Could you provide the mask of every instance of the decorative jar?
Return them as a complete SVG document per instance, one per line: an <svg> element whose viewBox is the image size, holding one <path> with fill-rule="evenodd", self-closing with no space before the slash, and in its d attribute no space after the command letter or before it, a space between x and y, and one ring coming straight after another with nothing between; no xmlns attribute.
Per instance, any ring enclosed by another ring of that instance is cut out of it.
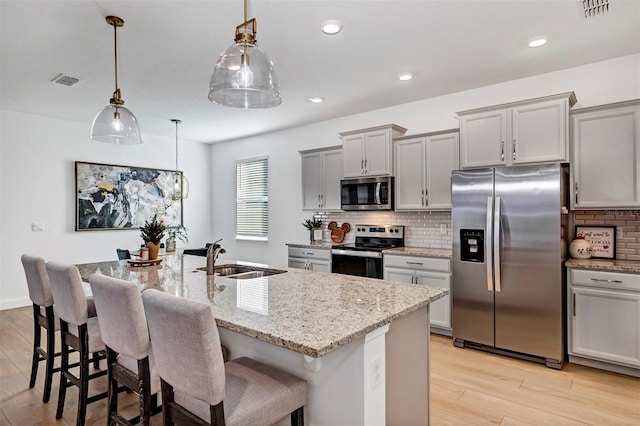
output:
<svg viewBox="0 0 640 426"><path fill-rule="evenodd" d="M569 252L572 258L581 259L590 259L592 251L592 247L589 241L585 240L583 236L579 236L571 242L569 246Z"/></svg>

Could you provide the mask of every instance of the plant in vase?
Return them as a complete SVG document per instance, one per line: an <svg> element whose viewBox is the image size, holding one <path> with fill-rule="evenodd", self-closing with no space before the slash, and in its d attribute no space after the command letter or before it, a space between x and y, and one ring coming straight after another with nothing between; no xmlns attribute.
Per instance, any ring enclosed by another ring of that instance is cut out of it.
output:
<svg viewBox="0 0 640 426"><path fill-rule="evenodd" d="M305 219L302 224L304 227L310 231L310 242L318 241L322 241L323 236L322 233L322 220L316 217L312 217L311 219Z"/></svg>
<svg viewBox="0 0 640 426"><path fill-rule="evenodd" d="M157 259L160 241L164 236L164 232L166 228L162 220L158 221L157 214L153 216L152 221L145 221L145 224L140 229L141 234L139 234L149 249L149 259L153 260Z"/></svg>
<svg viewBox="0 0 640 426"><path fill-rule="evenodd" d="M187 235L188 229L180 224L179 226L167 229L166 252L172 252L176 250L176 240L180 240L184 243L188 243L188 233Z"/></svg>

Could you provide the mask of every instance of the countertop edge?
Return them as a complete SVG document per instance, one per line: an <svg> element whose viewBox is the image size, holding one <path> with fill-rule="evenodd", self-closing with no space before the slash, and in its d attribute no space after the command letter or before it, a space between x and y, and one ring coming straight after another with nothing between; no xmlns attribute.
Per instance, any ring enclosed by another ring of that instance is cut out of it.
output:
<svg viewBox="0 0 640 426"><path fill-rule="evenodd" d="M628 273L635 274L640 274L640 261L626 260L591 259L580 259L570 258L565 261L565 264L568 269L587 270L610 272Z"/></svg>

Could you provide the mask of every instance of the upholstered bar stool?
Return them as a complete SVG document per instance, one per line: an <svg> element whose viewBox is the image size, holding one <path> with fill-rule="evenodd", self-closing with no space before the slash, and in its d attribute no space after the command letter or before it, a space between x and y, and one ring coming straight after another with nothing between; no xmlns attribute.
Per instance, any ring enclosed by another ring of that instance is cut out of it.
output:
<svg viewBox="0 0 640 426"><path fill-rule="evenodd" d="M62 418L67 386L74 385L79 388L76 424L80 426L85 424L87 404L106 398L107 392L102 393L88 397L88 390L89 380L105 375L108 371L101 371L89 375L89 364L94 361L94 367L99 360L105 358L104 353L105 347L102 341L97 318L88 316L88 305L82 285L82 281L78 269L73 265L67 265L48 261L46 268L49 278L58 317L60 321L61 347L60 383L56 419ZM75 376L70 370L69 359L70 347L79 352L79 375Z"/></svg>
<svg viewBox="0 0 640 426"><path fill-rule="evenodd" d="M24 253L21 258L26 277L30 299L33 303L34 335L32 363L29 388L34 388L40 361L45 361L45 369L44 388L42 402L47 403L50 397L53 373L59 371L59 368L54 368L54 358L61 353L55 353L55 333L59 323L55 317L53 305L54 301L44 259ZM42 329L46 330L46 350L41 347L41 339Z"/></svg>
<svg viewBox="0 0 640 426"><path fill-rule="evenodd" d="M155 368L152 355L146 318L139 289L135 283L94 273L89 279L94 299L103 342L106 346L109 381L109 424L131 425L137 423L148 426L152 415L160 412L157 402L157 394L160 390L160 380ZM139 417L128 421L118 414L118 387L119 383L139 395L140 404Z"/></svg>
<svg viewBox="0 0 640 426"><path fill-rule="evenodd" d="M304 425L303 408L307 401L307 384L304 380L285 372L248 358L241 358L223 363L218 331L210 305L169 295L154 289L143 291L142 297L153 347L156 365L161 378L164 425L183 424L212 425L270 425L290 414L292 425Z"/></svg>

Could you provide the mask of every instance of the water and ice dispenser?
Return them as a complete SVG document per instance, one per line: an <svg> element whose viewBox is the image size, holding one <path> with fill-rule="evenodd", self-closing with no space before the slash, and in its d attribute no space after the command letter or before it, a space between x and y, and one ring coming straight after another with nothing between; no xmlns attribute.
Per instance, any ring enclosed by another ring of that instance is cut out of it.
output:
<svg viewBox="0 0 640 426"><path fill-rule="evenodd" d="M460 229L461 253L461 261L474 262L484 262L485 255L484 250L485 246L484 241L484 229Z"/></svg>

